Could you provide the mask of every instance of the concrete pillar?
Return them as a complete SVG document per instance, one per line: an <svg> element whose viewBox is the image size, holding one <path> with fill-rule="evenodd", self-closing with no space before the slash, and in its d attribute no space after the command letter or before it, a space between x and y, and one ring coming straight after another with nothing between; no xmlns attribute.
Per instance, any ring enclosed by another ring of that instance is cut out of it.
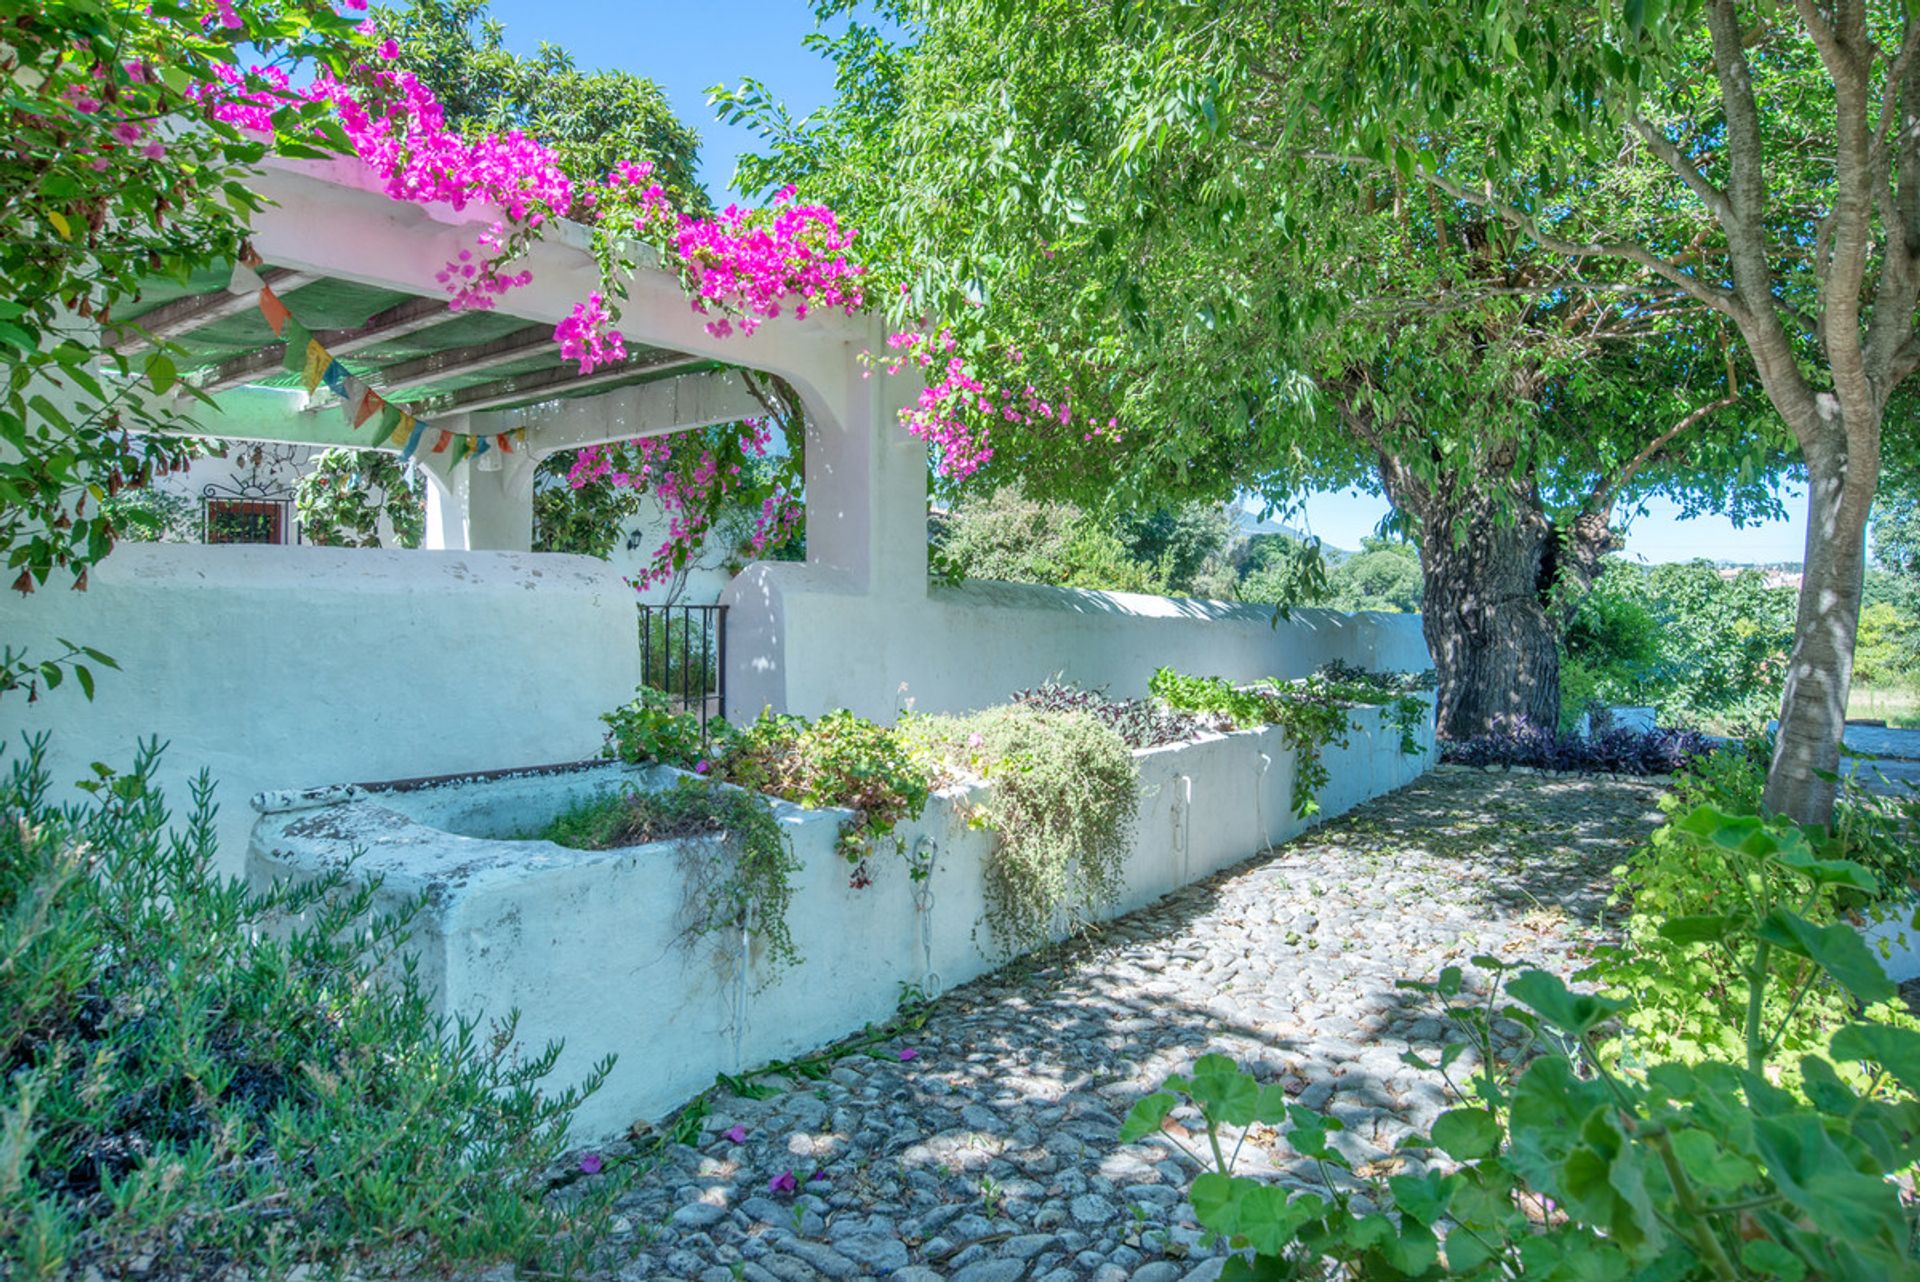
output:
<svg viewBox="0 0 1920 1282"><path fill-rule="evenodd" d="M905 433L897 412L914 400L922 385L915 371L890 375L879 369L869 370L860 360L862 351L884 352L884 328L876 321L866 344L848 344L842 380L821 380L824 387L838 386L841 395L808 400L810 425L806 461L808 563L845 574L870 595L893 600L923 598L926 591L927 450L924 444Z"/></svg>
<svg viewBox="0 0 1920 1282"><path fill-rule="evenodd" d="M449 467L445 455L419 454L428 480L423 546L429 550L481 550L526 551L531 550L534 460L526 450L517 450L512 455L499 455L499 470L481 470L472 455ZM449 431L461 432L466 426L465 418L446 424Z"/></svg>

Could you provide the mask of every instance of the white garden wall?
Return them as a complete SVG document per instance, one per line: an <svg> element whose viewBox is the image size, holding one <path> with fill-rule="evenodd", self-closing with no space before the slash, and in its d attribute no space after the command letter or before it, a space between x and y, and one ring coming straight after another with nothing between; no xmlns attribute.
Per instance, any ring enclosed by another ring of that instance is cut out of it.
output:
<svg viewBox="0 0 1920 1282"><path fill-rule="evenodd" d="M554 1038L567 1043L555 1077L573 1082L609 1052L620 1057L607 1086L576 1119L581 1138L618 1132L636 1119L657 1119L709 1085L718 1071L732 1072L815 1048L892 1013L904 984L945 988L976 977L1004 960L984 920L983 867L993 836L964 824L968 793L936 796L923 819L900 830L909 846L931 842L933 867L922 912L904 859L883 848L871 861L873 884L854 890L835 842L846 812L774 805L803 865L788 919L803 962L766 987L764 963L753 964L740 984L737 939L680 939L682 878L672 844L583 853L524 837L585 796L629 785L662 786L672 772L606 765L392 788L333 790L310 796L263 798L247 866L255 884L316 875L364 850L353 875L380 878L389 905L424 896L428 905L412 932L422 974L445 1012L492 1019L520 1010L519 1042L532 1052ZM1304 828L1289 812L1294 760L1281 731L1267 727L1139 753L1141 808L1118 915L1246 858ZM1350 745L1326 750L1331 779L1320 800L1328 816L1411 781L1435 760L1429 732L1416 755L1402 753L1399 733L1371 709L1356 709Z"/></svg>
<svg viewBox="0 0 1920 1282"><path fill-rule="evenodd" d="M98 697L89 704L71 680L31 705L18 696L0 700L0 738L11 761L23 734L52 729L51 762L57 784L85 778L90 761L126 764L139 738L156 736L170 743L161 780L177 812L187 802L186 781L206 767L218 783L223 869L239 873L253 816L246 801L255 792L359 779L385 779L590 758L603 742L599 713L631 697L639 676L631 592L605 564L588 558L483 552L428 552L269 546L125 545L94 568L85 594L53 588L0 605L0 639L38 655L52 654L61 636L95 647L119 661L121 672L98 670Z"/></svg>
<svg viewBox="0 0 1920 1282"><path fill-rule="evenodd" d="M890 721L909 698L920 711L964 711L1004 702L1012 692L1056 676L1124 698L1144 695L1149 675L1160 666L1242 682L1303 676L1335 658L1378 671L1425 671L1432 667L1418 615L1296 610L1280 621L1271 607L997 582L973 582L889 595L863 592L843 574L815 565L759 564L738 575L720 599L730 605L728 706L737 721L766 706L810 716L844 706L871 718Z"/></svg>

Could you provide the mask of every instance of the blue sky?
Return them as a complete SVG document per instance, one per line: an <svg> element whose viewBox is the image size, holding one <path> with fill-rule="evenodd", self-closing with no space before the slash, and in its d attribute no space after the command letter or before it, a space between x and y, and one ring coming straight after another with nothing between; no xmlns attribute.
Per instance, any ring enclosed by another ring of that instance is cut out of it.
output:
<svg viewBox="0 0 1920 1282"><path fill-rule="evenodd" d="M717 83L736 84L746 74L760 78L797 118L832 98L831 66L801 46L802 39L815 28L808 0L732 0L723 11L702 3L631 0L616 5L597 0L493 0L492 10L505 25L509 48L527 54L543 40L571 50L582 68L615 67L649 77L663 88L674 111L702 137L700 177L711 192L724 202L736 155L755 148L756 140L747 130L718 124L706 104L706 89ZM1652 562L1698 558L1747 562L1797 561L1802 557L1805 529L1804 493L1783 494L1790 519L1741 528L1722 518L1680 519L1673 504L1658 499L1629 525L1627 552ZM1386 512L1384 500L1358 494L1323 494L1308 499L1304 517L1289 517L1289 524L1308 526L1334 547L1355 548Z"/></svg>

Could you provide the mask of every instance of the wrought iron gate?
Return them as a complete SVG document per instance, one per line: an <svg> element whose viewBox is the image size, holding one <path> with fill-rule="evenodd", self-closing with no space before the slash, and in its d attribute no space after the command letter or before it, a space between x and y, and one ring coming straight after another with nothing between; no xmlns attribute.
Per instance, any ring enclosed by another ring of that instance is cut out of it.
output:
<svg viewBox="0 0 1920 1282"><path fill-rule="evenodd" d="M669 695L680 710L698 715L704 733L710 721L726 719L726 605L639 605L639 640L643 663L643 684Z"/></svg>

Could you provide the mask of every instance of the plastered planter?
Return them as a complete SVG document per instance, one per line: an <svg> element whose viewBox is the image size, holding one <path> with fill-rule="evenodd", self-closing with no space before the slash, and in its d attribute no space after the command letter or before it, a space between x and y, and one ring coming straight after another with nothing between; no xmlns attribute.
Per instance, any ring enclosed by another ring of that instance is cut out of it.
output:
<svg viewBox="0 0 1920 1282"><path fill-rule="evenodd" d="M350 865L354 879L378 878L385 907L425 900L411 939L421 975L443 1014L493 1021L519 1010L518 1040L530 1055L553 1039L566 1043L554 1076L571 1083L609 1053L618 1058L606 1085L575 1117L578 1138L606 1135L666 1114L726 1073L803 1053L890 1014L906 985L932 992L970 980L1008 960L986 923L984 867L994 835L964 822L978 798L968 789L940 795L899 836L931 859L932 874L916 884L903 859L883 845L869 861L872 883L856 890L835 844L846 812L772 804L801 864L788 921L802 963L773 977L752 938L685 937L683 851L676 842L586 853L523 837L594 794L669 786L674 771L596 764L259 796L247 874L258 886ZM1120 915L1247 858L1305 828L1289 811L1295 758L1277 727L1202 738L1137 754L1143 794L1122 896L1104 915ZM1348 746L1325 750L1330 779L1319 797L1323 819L1408 783L1435 763L1431 733L1411 755L1378 708L1358 708Z"/></svg>

